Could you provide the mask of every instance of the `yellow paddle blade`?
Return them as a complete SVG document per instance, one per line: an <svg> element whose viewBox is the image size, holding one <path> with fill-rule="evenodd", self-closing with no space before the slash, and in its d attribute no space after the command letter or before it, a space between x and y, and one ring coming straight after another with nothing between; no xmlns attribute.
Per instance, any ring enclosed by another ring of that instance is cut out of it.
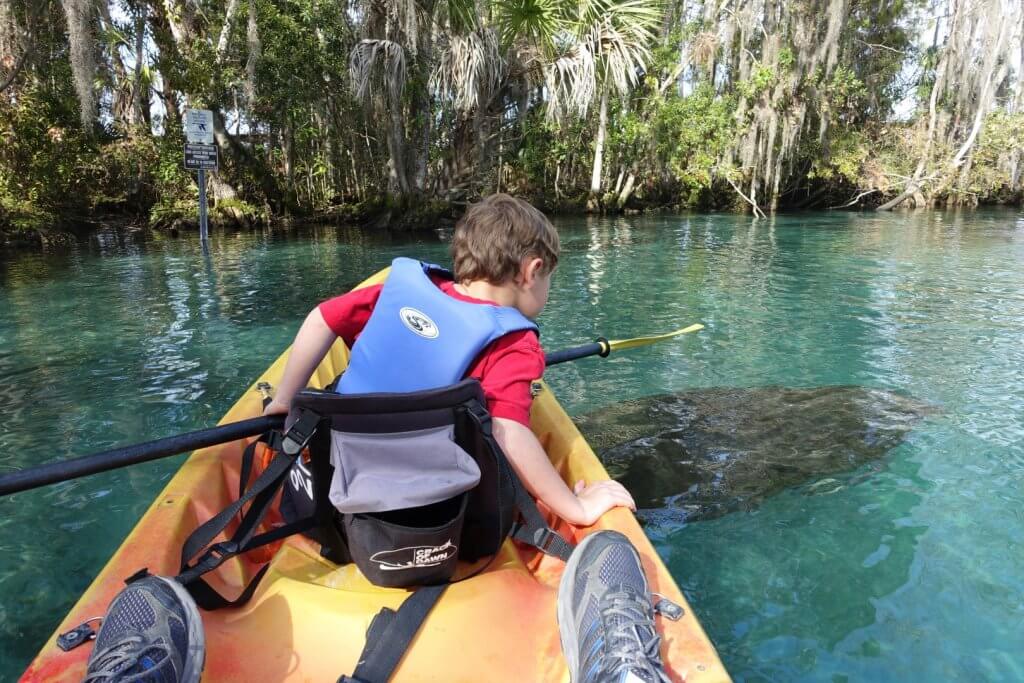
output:
<svg viewBox="0 0 1024 683"><path fill-rule="evenodd" d="M634 338L623 340L613 340L609 342L610 350L619 350L633 348L647 345L692 332L699 331L705 327L701 324L694 324L687 327L674 331L658 335Z"/></svg>

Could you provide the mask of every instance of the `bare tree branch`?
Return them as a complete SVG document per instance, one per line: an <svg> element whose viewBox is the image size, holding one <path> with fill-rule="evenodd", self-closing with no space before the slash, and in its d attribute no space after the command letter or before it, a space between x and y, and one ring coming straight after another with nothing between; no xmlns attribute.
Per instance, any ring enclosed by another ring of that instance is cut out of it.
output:
<svg viewBox="0 0 1024 683"><path fill-rule="evenodd" d="M765 218L766 215L756 202L745 194L743 192L728 175L723 174L724 177L737 194L751 206L755 217Z"/></svg>
<svg viewBox="0 0 1024 683"><path fill-rule="evenodd" d="M847 203L842 205L828 207L829 210L844 208L851 206L858 202L863 197L879 191L873 188L862 192L858 194L851 200Z"/></svg>
<svg viewBox="0 0 1024 683"><path fill-rule="evenodd" d="M854 41L870 48L887 50L902 55L908 55L906 51L897 49L880 43L871 43L858 38L854 38Z"/></svg>

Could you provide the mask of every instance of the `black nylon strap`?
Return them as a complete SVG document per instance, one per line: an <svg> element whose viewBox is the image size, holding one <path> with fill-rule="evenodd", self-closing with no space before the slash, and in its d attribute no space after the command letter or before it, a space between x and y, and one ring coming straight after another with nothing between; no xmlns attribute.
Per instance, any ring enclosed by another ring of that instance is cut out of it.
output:
<svg viewBox="0 0 1024 683"><path fill-rule="evenodd" d="M282 441L291 447L278 453L252 487L226 508L196 529L183 545L181 560L181 568L183 572L190 570L189 561L213 541L248 502L253 501L231 541L219 545L221 553L237 554L237 547L244 545L251 537L267 512L279 487L284 481L293 463L314 432L319 421L319 416L307 410L300 410L300 416ZM203 563L207 568L198 573L204 573L218 566L226 557L213 564L209 551L197 564Z"/></svg>
<svg viewBox="0 0 1024 683"><path fill-rule="evenodd" d="M228 600L216 592L200 577L236 555L315 526L315 518L305 518L259 535L254 535L272 505L277 493L287 479L291 467L315 431L320 419L313 411L301 410L297 421L281 441L290 447L279 451L264 471L246 492L245 484L251 471L255 442L245 449L243 456L239 498L233 503L196 529L183 544L181 560L181 573L176 577L190 592L200 607L209 610L242 605L250 599L269 565L263 567L235 600ZM230 540L210 545L246 504L251 502ZM188 563L205 548L206 550L193 565ZM272 436L260 437L267 442L276 441Z"/></svg>
<svg viewBox="0 0 1024 683"><path fill-rule="evenodd" d="M197 577L187 583L186 587L200 608L209 611L229 607L234 607L243 605L249 601L269 567L269 563L260 569L235 600L230 600L221 595L202 579ZM269 532L255 536L238 551L240 554L294 534L303 532L315 526L315 520L310 517L277 528ZM178 580L183 581L179 575Z"/></svg>
<svg viewBox="0 0 1024 683"><path fill-rule="evenodd" d="M243 495L250 479L257 444L261 442L266 443L270 433L266 433L247 445L243 452L240 469L239 482L239 498Z"/></svg>
<svg viewBox="0 0 1024 683"><path fill-rule="evenodd" d="M493 435L489 414L481 406L476 409L470 408L467 412L479 428L485 442L500 456L507 475L511 481L515 497L515 505L521 518L514 523L511 533L512 537L521 542L537 548L543 552L567 561L575 546L549 527L539 511L533 498L525 488L513 469L508 463L507 459Z"/></svg>
<svg viewBox="0 0 1024 683"><path fill-rule="evenodd" d="M547 525L546 521L540 513L532 497L515 477L513 481L516 494L516 505L522 518L514 524L511 535L514 539L535 547L547 554L552 555L567 562L575 547Z"/></svg>
<svg viewBox="0 0 1024 683"><path fill-rule="evenodd" d="M352 677L342 675L338 683L386 683L391 677L429 613L449 585L442 584L419 588L401 604L397 612L385 607L374 617L366 634L366 643Z"/></svg>
<svg viewBox="0 0 1024 683"><path fill-rule="evenodd" d="M280 454L275 457L249 490L244 493L240 498L196 529L183 545L181 560L181 571L199 570L196 576L211 570L220 564L228 555L217 561L216 553L207 552L193 567L188 564L202 549L207 547L225 528L246 503L254 501L230 541L215 546L223 546L219 552L236 554L237 550L231 546L241 546L249 540L266 513L277 489L283 482L296 456Z"/></svg>
<svg viewBox="0 0 1024 683"><path fill-rule="evenodd" d="M235 607L244 605L251 599L258 585L269 568L269 563L261 568L238 596L233 601L225 598L202 579L196 578L190 581L185 587L201 609L210 611L227 607Z"/></svg>

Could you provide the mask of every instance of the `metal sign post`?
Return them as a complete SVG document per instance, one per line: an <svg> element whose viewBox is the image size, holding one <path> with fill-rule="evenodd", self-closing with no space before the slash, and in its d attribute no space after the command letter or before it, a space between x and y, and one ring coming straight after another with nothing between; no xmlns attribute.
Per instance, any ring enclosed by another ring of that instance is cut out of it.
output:
<svg viewBox="0 0 1024 683"><path fill-rule="evenodd" d="M218 171L218 161L217 148L214 144L212 110L187 109L185 119L185 131L187 141L185 145L185 169L198 170L199 200L199 218L201 242L206 245L208 238L208 213L206 191L206 170Z"/></svg>
<svg viewBox="0 0 1024 683"><path fill-rule="evenodd" d="M206 171L200 168L198 171L199 197L199 214L200 238L202 243L208 242L208 219L206 189Z"/></svg>
<svg viewBox="0 0 1024 683"><path fill-rule="evenodd" d="M208 215L206 189L206 170L218 171L218 151L216 145L212 145L192 143L186 143L184 153L184 164L186 169L198 170L199 202L199 217L201 241L205 243L208 238Z"/></svg>

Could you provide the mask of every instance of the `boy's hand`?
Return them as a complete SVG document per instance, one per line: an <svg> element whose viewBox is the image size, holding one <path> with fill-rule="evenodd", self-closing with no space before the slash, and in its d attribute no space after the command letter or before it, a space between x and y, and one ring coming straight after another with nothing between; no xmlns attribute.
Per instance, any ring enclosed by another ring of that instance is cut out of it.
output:
<svg viewBox="0 0 1024 683"><path fill-rule="evenodd" d="M289 406L274 399L264 408L262 415L266 416L278 414L287 414L290 410Z"/></svg>
<svg viewBox="0 0 1024 683"><path fill-rule="evenodd" d="M569 520L581 526L589 526L593 524L606 512L615 507L627 507L634 512L636 508L632 495L618 482L613 480L606 480L587 485L584 480L579 480L574 487L574 492L579 502L581 510L581 517L577 520Z"/></svg>

